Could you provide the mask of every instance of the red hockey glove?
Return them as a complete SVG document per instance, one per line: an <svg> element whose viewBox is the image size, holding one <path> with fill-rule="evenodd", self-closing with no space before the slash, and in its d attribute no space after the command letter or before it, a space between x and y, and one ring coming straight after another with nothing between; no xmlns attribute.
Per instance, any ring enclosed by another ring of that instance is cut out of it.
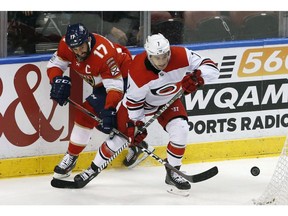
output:
<svg viewBox="0 0 288 216"><path fill-rule="evenodd" d="M204 80L201 76L201 70L196 70L192 73L187 75L183 78L181 82L183 90L185 95L189 94L195 91L200 87L204 85Z"/></svg>
<svg viewBox="0 0 288 216"><path fill-rule="evenodd" d="M145 123L141 121L137 121L135 122L131 120L130 119L127 123L127 132L130 142L130 146L136 146L144 140L147 135L147 131L145 128L142 132L138 131L142 129L140 128L143 128L144 124Z"/></svg>

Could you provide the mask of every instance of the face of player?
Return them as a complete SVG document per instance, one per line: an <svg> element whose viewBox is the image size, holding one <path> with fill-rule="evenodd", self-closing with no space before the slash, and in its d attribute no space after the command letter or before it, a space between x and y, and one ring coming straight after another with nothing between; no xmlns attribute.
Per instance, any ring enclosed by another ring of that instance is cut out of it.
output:
<svg viewBox="0 0 288 216"><path fill-rule="evenodd" d="M84 42L83 44L77 47L72 48L72 50L76 56L79 62L80 61L84 61L86 58L87 60L87 58L90 53L90 51L89 46L87 42Z"/></svg>
<svg viewBox="0 0 288 216"><path fill-rule="evenodd" d="M167 66L169 62L170 58L170 52L167 52L167 53L159 55L151 55L149 59L152 64L156 69L160 70L164 70Z"/></svg>

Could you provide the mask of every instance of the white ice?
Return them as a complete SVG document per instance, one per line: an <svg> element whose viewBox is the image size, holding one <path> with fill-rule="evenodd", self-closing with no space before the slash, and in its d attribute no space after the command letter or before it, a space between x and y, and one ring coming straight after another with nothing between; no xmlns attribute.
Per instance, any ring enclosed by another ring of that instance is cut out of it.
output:
<svg viewBox="0 0 288 216"><path fill-rule="evenodd" d="M132 169L120 168L122 169L108 169L104 170L84 188L80 189L57 189L50 186L52 175L0 179L0 205L4 205L9 208L10 205L57 206L96 206L96 210L101 206L140 206L147 205L151 207L156 206L160 206L167 210L172 206L176 207L176 211L180 206L184 207L199 206L206 206L201 212L205 212L209 206L225 206L225 208L220 208L221 215L225 215L231 206L253 207L253 209L262 207L252 205L252 199L257 198L261 195L272 177L278 158L279 157L269 157L271 158L248 159L220 161L205 163L186 164L181 167L181 171L186 171L187 174L195 174L208 169L214 166L218 166L219 172L216 176L208 180L198 183L192 184L190 196L186 197L177 196L166 192L165 175L165 168L161 165L154 167L147 167L139 166ZM261 172L258 176L251 176L250 169L254 166L259 167ZM141 208L136 211L145 211L145 208ZM112 211L112 207L105 207L110 211ZM168 210L168 213L175 211L173 207L173 210ZM226 215L234 215L237 211L233 213ZM196 215L192 211L190 215ZM101 215L96 213L94 215ZM258 209L256 213L258 215Z"/></svg>

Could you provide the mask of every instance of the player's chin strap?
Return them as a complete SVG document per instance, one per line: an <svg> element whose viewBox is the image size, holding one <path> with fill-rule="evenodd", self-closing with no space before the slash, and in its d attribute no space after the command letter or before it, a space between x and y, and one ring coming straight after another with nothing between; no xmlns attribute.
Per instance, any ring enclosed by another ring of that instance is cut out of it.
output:
<svg viewBox="0 0 288 216"><path fill-rule="evenodd" d="M177 94L175 94L173 98L158 110L145 124L138 132L139 133L140 133L156 120L167 108L179 98L183 95L184 92L182 88ZM113 128L111 132L127 140L127 142L113 154L114 155L108 159L98 170L99 173L121 153L125 148L129 146L130 142L129 141L129 137L128 137L124 134L115 128ZM84 113L88 115L95 120L101 124L103 123L102 119L98 117L77 103L72 100L72 99L68 98L68 102ZM160 158L156 155L155 155L147 149L142 147L143 146L139 146L142 151L147 153L148 155L152 157L165 166L170 169L175 169L175 172L179 171L171 165Z"/></svg>

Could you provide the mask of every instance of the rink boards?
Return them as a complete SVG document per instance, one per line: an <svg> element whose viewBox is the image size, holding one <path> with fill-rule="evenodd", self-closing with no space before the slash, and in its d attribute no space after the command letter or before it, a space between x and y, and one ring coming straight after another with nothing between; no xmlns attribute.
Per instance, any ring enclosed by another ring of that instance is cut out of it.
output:
<svg viewBox="0 0 288 216"><path fill-rule="evenodd" d="M204 56L209 57L217 63L220 70L220 76L217 83L209 85L192 95L187 96L183 99L188 113L190 130L188 138L188 143L183 162L188 163L274 156L280 153L285 139L288 122L287 106L288 102L288 85L287 81L288 61L287 39L272 39L268 40L262 40L191 45L184 45ZM69 137L73 124L73 107L69 106L61 107L56 105L49 99L50 85L46 73L46 66L51 55L36 55L13 58L0 59L0 177L7 177L51 173L67 149ZM167 134L160 127L156 121L148 129L147 142L156 147L156 154L164 158L166 157ZM87 167L95 156L95 152L106 136L95 130L90 143L80 157L76 170L80 170ZM76 74L69 71L65 72L72 77L72 86L79 86L84 92L79 92L72 88L72 97L80 103L92 90ZM120 167L126 151L112 162L112 167ZM157 165L157 161L149 159L142 165ZM131 48L132 54L136 54L144 50Z"/></svg>

